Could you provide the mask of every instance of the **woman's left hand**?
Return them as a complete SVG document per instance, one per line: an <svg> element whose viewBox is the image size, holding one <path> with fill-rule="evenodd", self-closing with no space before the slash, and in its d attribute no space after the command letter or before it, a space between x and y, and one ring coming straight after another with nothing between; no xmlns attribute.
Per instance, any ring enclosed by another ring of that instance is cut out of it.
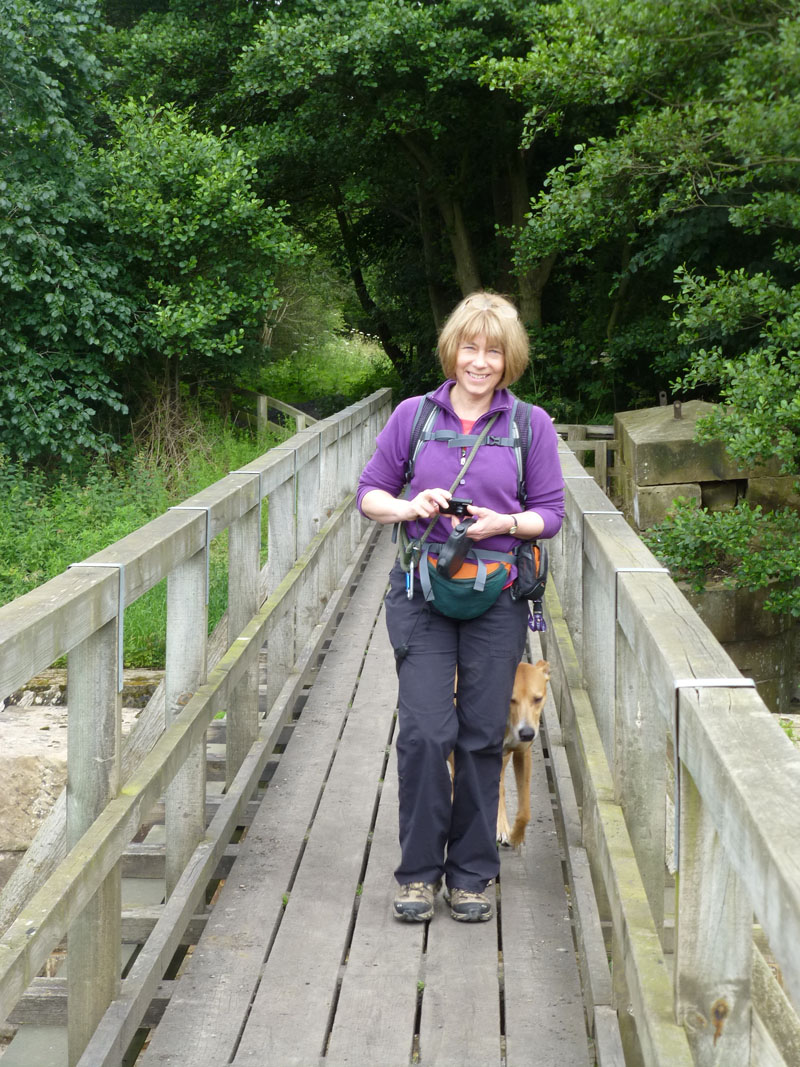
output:
<svg viewBox="0 0 800 1067"><path fill-rule="evenodd" d="M498 513L490 509L469 505L467 510L477 521L468 527L467 534L469 539L477 541L499 535L508 534L512 520L509 514ZM453 526L458 521L454 518Z"/></svg>

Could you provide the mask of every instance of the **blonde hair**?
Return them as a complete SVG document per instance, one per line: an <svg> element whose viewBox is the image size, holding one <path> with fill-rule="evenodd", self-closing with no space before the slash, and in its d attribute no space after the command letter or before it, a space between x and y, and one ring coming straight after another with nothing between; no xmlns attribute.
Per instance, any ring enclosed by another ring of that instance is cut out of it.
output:
<svg viewBox="0 0 800 1067"><path fill-rule="evenodd" d="M446 378L454 378L458 348L465 339L470 340L483 335L488 343L502 348L504 355L504 373L498 388L505 388L520 378L529 363L529 342L528 335L513 304L506 298L497 294L479 291L464 298L456 307L445 324L439 337L438 348L439 359Z"/></svg>

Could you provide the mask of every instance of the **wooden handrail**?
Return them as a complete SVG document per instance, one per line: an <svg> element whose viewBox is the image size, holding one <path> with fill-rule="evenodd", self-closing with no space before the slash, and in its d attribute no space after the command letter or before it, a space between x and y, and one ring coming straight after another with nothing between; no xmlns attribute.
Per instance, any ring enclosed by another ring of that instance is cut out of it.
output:
<svg viewBox="0 0 800 1067"><path fill-rule="evenodd" d="M729 1067L796 1062L800 1039L800 837L796 831L796 800L800 771L800 754L664 570L568 448L562 447L561 460L566 482L566 520L550 551L551 584L547 604L549 630L543 635L564 742L582 805L582 831L599 900L613 931L614 1006L648 1067L722 1063ZM764 939L785 989L785 996L760 955ZM665 885L673 884L674 916L665 907Z"/></svg>
<svg viewBox="0 0 800 1067"><path fill-rule="evenodd" d="M69 955L69 1063L76 1063L119 987L119 874L121 854L160 795L167 790L167 882L174 892L195 852L204 828L205 760L198 760L208 724L221 707L229 713L226 737L229 782L232 788L259 735L258 710L252 698L257 655L268 634L270 663L267 703L272 709L289 683L337 585L336 562L350 559L366 528L353 506L355 483L391 407L391 391L381 390L285 442L89 560L0 609L0 698L67 653L70 693L67 719L92 713L96 725L69 748L67 803L69 853L0 939L0 1016L5 1019L50 953L70 930L80 930L84 950ZM166 577L168 582L167 728L120 789L118 783L120 765L117 637L121 610ZM229 530L229 649L205 679L205 565L210 539ZM269 544L266 603L258 607L259 514L262 500L268 502ZM198 639L193 668L185 672L181 655L169 655L170 644L185 649ZM187 598L196 604L186 619ZM76 691L83 706L72 707Z"/></svg>

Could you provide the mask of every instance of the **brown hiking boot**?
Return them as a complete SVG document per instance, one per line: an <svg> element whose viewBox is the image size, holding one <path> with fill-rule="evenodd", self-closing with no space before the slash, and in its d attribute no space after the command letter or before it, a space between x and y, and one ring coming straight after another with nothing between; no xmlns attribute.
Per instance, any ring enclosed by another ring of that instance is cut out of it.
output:
<svg viewBox="0 0 800 1067"><path fill-rule="evenodd" d="M490 920L494 912L492 904L486 893L469 891L463 889L455 888L445 890L445 898L450 905L451 916L454 920L462 922L481 922Z"/></svg>
<svg viewBox="0 0 800 1067"><path fill-rule="evenodd" d="M420 922L430 920L434 913L434 898L441 886L441 880L434 884L419 881L405 884L400 886L393 903L393 913L396 918L403 921Z"/></svg>

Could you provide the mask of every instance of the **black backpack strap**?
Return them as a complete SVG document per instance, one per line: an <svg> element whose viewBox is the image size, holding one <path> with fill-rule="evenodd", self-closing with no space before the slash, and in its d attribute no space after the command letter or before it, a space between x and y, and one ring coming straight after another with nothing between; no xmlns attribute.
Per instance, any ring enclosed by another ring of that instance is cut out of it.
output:
<svg viewBox="0 0 800 1067"><path fill-rule="evenodd" d="M518 498L523 509L526 510L527 504L526 466L531 444L531 423L532 405L515 397L511 417L512 431L515 438L515 451L517 462L518 484Z"/></svg>
<svg viewBox="0 0 800 1067"><path fill-rule="evenodd" d="M430 431L436 418L438 406L433 399L433 393L428 393L421 397L414 417L409 444L408 460L406 466L404 481L407 486L411 482L416 458L424 440L423 434L427 435Z"/></svg>

